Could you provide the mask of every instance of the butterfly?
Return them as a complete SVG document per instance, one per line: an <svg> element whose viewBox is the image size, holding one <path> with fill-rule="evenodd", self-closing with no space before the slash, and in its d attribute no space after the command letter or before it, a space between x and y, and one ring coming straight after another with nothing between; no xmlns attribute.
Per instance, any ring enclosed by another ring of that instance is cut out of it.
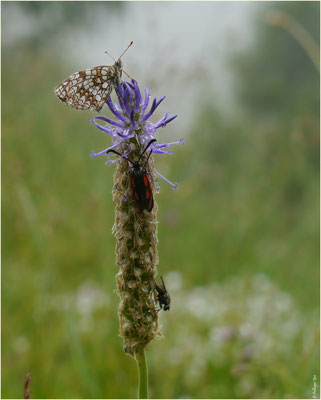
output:
<svg viewBox="0 0 321 400"><path fill-rule="evenodd" d="M124 72L128 75L122 68L122 63L121 58L133 43L133 40L117 60L114 65L108 66L98 66L77 72L73 74L59 85L55 89L55 93L59 100L78 110L93 110L100 111L114 88L117 93L118 89L118 85L121 79L122 72Z"/></svg>

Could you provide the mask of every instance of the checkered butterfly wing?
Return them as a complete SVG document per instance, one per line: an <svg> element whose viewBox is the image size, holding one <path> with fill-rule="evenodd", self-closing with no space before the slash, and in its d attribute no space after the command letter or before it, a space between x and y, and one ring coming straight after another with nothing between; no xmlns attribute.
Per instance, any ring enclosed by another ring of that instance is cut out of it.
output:
<svg viewBox="0 0 321 400"><path fill-rule="evenodd" d="M55 89L55 93L60 101L64 102L68 105L78 110L93 110L100 111L111 92L114 85L117 84L117 68L114 64L113 66L97 66L93 68L80 71L73 74L63 82Z"/></svg>

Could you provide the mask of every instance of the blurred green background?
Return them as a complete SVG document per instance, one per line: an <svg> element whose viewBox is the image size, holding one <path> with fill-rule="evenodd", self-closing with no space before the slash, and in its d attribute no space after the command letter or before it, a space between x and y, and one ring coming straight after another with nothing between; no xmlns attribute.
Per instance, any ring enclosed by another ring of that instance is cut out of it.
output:
<svg viewBox="0 0 321 400"><path fill-rule="evenodd" d="M124 355L118 329L114 255L112 185L113 170L104 166L103 160L88 157L92 150L100 151L110 143L89 121L95 113L75 111L58 102L52 89L74 71L110 62L103 50L109 49L116 58L132 39L135 43L124 58L125 70L155 97L168 96L160 107L159 116L167 111L180 116L158 135L159 141L185 139L185 145L174 148L174 156L155 156L157 170L180 185L175 193L164 181L157 199L159 207L159 271L164 277L172 297L172 311L159 314L165 339L149 344L148 353L151 398L311 398L315 376L319 380L319 72L308 50L302 26L319 46L319 2L210 3L2 2L2 398L22 398L25 373L31 372L31 398L136 398L137 376L135 361Z"/></svg>

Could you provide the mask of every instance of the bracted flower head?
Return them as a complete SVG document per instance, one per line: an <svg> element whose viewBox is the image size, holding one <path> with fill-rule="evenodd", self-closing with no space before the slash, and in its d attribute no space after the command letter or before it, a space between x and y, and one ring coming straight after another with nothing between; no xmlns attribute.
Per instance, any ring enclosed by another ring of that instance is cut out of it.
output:
<svg viewBox="0 0 321 400"><path fill-rule="evenodd" d="M119 158L115 160L110 159L110 154L105 154L110 150L115 150L121 153L123 157L127 157L132 152L136 153L137 147L141 149L145 148L152 139L156 139L155 134L158 129L165 126L177 117L177 115L171 116L167 113L156 123L149 122L149 119L160 104L165 99L165 95L158 100L155 97L149 110L147 111L150 96L148 89L145 89L145 96L143 97L136 81L132 80L131 82L121 82L118 86L117 94L119 106L108 98L106 102L111 111L118 120L113 120L103 116L96 116L91 120L98 128L112 137L113 143L107 148L97 153L93 151L91 156L95 158L101 156L107 157L106 165L110 165L114 164L120 160ZM153 153L164 154L172 154L171 150L165 150L170 146L176 144L183 144L183 138L178 141L169 143L161 143L153 142L149 148ZM157 171L152 170L159 176L175 188L176 190L177 184L171 182L164 177ZM107 123L101 126L100 120Z"/></svg>
<svg viewBox="0 0 321 400"><path fill-rule="evenodd" d="M165 97L158 100L154 99L148 111L149 93L145 88L145 96L143 97L136 81L120 83L116 89L119 106L107 98L107 105L116 118L115 120L102 116L95 117L91 120L99 129L111 136L113 144L99 153L93 152L92 157L104 156L108 158L106 165L116 164L116 170L114 176L114 185L113 198L115 205L115 222L113 230L116 240L116 262L119 268L116 278L117 286L117 292L120 298L119 310L120 332L124 342L124 349L126 353L134 357L142 352L147 344L154 338L159 335L156 284L158 258L157 247L157 203L152 201L156 182L157 174L162 177L154 168L153 158L150 153L171 154L171 151L167 149L170 145L183 143L183 140L171 143L156 143L155 132L176 118L176 115L169 117L167 112L162 119L156 123L152 123L149 119ZM110 159L110 150L119 155L115 160ZM142 180L137 179L137 170L142 171L143 175L139 175ZM143 187L143 194L137 190L137 187ZM178 186L164 179L175 188ZM128 168L128 160L131 165L130 174ZM133 196L128 196L129 191L133 191ZM150 182L146 173L151 177ZM148 146L148 155L145 153Z"/></svg>

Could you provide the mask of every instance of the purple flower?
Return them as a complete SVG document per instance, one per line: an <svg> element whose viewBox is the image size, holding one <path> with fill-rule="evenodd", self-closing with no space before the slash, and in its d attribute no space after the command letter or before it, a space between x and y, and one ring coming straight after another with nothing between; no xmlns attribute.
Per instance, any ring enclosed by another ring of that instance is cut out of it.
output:
<svg viewBox="0 0 321 400"><path fill-rule="evenodd" d="M122 82L118 85L117 96L119 105L113 103L109 97L106 102L109 108L117 119L116 121L103 116L96 116L91 121L103 132L109 134L112 138L112 144L107 148L99 152L92 151L91 157L95 158L101 156L107 157L106 165L112 165L119 161L120 157L114 160L110 159L110 154L105 154L108 150L113 149L119 151L125 158L132 150L130 144L130 140L136 137L142 148L146 147L149 142L155 138L155 134L158 129L165 126L177 117L176 115L170 117L167 112L163 118L156 123L149 122L149 119L160 104L165 98L165 96L158 99L154 99L148 112L147 110L150 96L148 89L145 89L145 96L143 97L136 81L132 80L131 82ZM170 146L176 144L184 144L183 139L178 141L169 143L160 143L154 142L149 146L153 153L164 154L172 154L171 150L165 150ZM154 169L155 173L170 184L176 189L178 185L171 182ZM107 123L101 126L100 121Z"/></svg>

